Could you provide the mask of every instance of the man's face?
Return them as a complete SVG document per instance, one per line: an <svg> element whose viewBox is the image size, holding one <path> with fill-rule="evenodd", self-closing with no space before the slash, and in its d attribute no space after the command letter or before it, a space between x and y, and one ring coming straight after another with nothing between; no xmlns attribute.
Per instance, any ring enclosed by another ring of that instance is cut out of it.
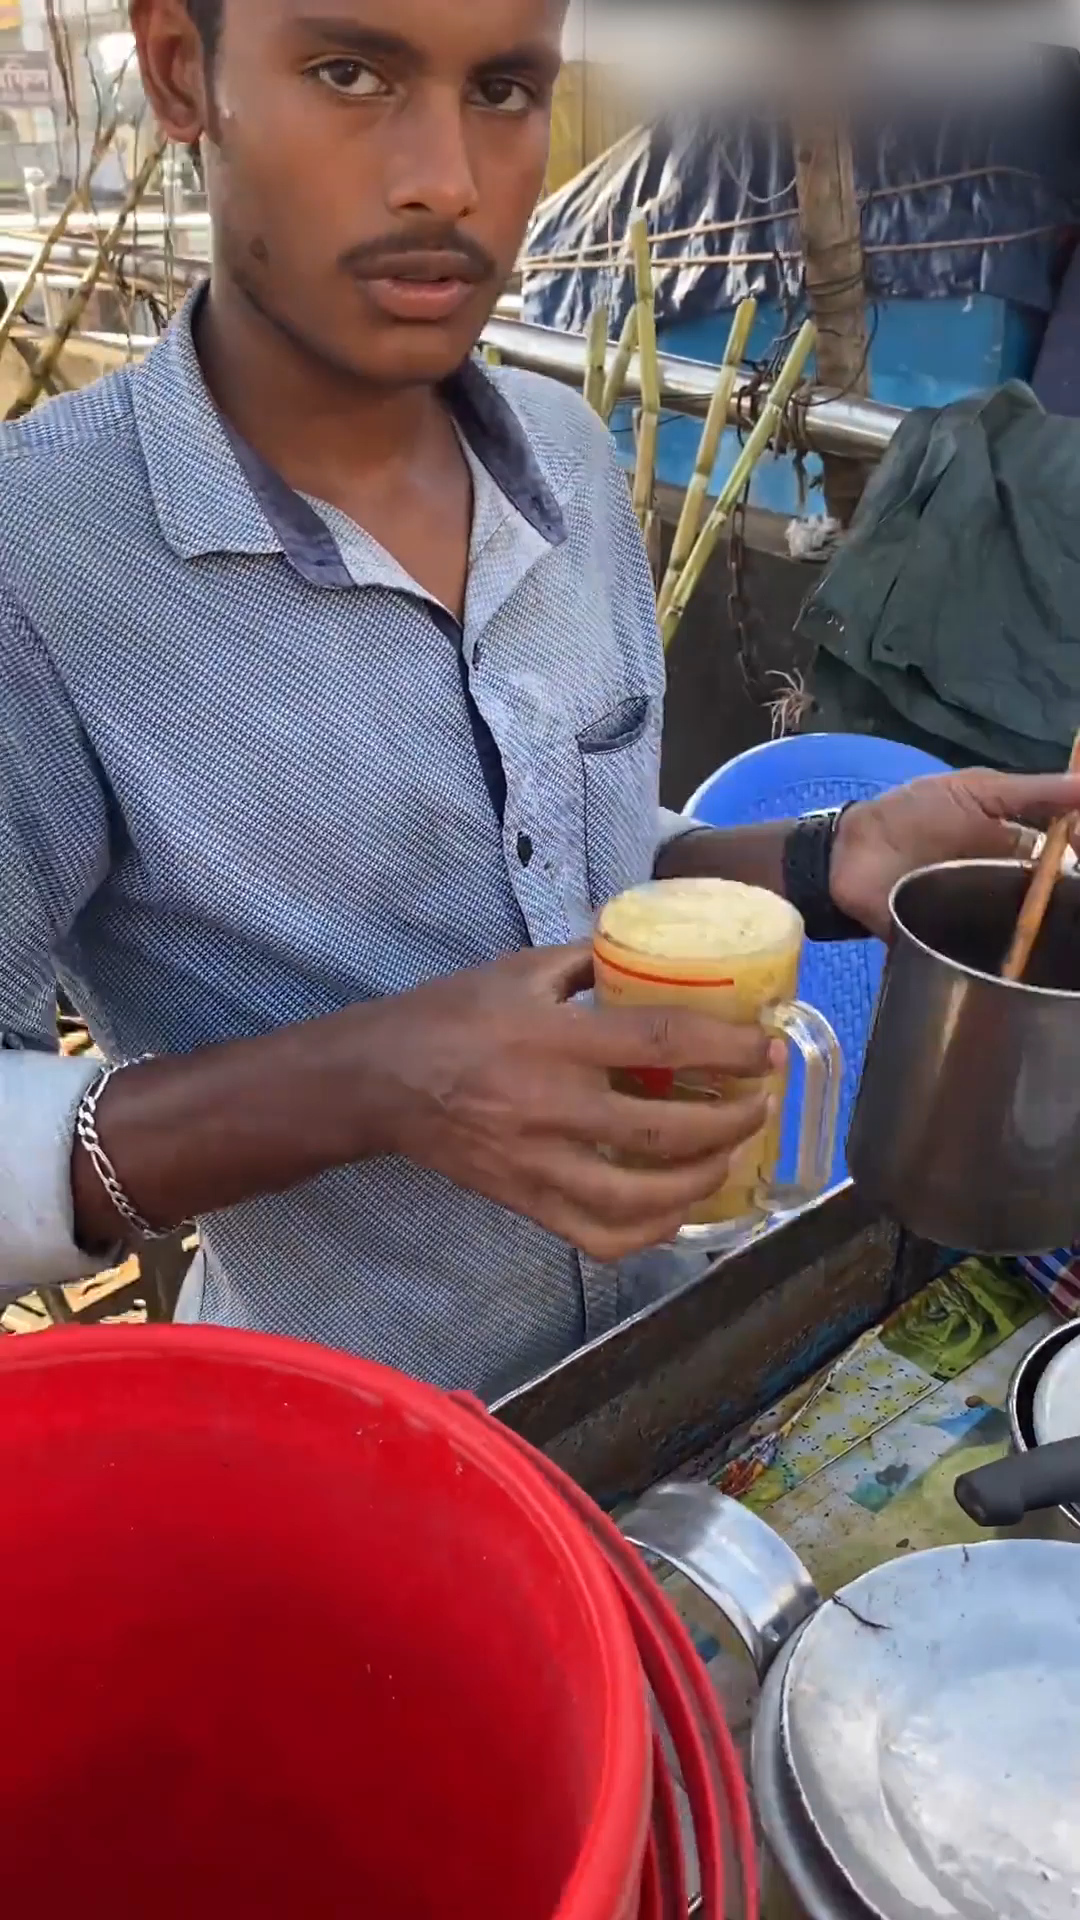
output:
<svg viewBox="0 0 1080 1920"><path fill-rule="evenodd" d="M438 381L467 356L513 266L546 166L551 90L558 67L565 0L383 0L226 0L214 71L194 112L207 123L207 178L218 262L263 314L318 358L382 386ZM196 130L176 102L202 93L178 0L139 0L134 12L146 82L168 133L189 141Z"/></svg>

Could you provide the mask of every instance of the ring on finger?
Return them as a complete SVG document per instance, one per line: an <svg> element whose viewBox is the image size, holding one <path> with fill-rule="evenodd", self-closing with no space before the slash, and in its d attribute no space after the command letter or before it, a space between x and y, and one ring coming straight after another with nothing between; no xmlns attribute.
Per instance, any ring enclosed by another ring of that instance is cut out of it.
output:
<svg viewBox="0 0 1080 1920"><path fill-rule="evenodd" d="M1026 863L1035 864L1042 853L1046 840L1045 832L1018 824L1016 828L1016 842L1013 857ZM1066 849L1063 859L1064 871L1071 872L1078 866L1078 858L1075 849L1070 845Z"/></svg>

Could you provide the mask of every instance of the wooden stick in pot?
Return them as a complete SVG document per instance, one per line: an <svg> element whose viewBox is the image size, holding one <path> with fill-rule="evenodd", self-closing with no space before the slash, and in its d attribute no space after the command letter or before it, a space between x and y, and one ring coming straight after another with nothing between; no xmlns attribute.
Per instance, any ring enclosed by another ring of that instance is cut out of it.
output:
<svg viewBox="0 0 1080 1920"><path fill-rule="evenodd" d="M1002 978L1020 982L1026 970L1056 884L1061 874L1064 859L1080 816L1074 813L1058 818L1050 827L1019 915L1013 939L1002 969ZM1069 764L1069 773L1080 773L1080 732L1074 742Z"/></svg>

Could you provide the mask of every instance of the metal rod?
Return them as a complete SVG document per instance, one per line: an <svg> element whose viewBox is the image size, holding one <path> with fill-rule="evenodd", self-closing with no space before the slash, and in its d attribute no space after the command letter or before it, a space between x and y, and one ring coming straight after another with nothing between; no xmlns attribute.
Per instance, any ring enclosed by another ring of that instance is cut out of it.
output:
<svg viewBox="0 0 1080 1920"><path fill-rule="evenodd" d="M906 411L866 399L813 393L809 405L799 407L799 419L808 444L818 452L876 459L886 450ZM486 327L483 340L497 347L504 365L536 371L580 389L586 364L584 338L527 323L495 318ZM706 417L718 376L715 365L661 354L659 364L663 407L700 418ZM755 401L740 411L740 396L747 387L749 377L742 373L736 380L729 418L733 422L756 418ZM640 366L635 355L627 372L626 398L640 399Z"/></svg>
<svg viewBox="0 0 1080 1920"><path fill-rule="evenodd" d="M880 458L905 415L904 410L856 397L838 398L815 393L800 416L807 441L816 451L844 454L857 458ZM585 368L585 338L495 315L484 331L484 341L498 350L503 364L540 372L581 390ZM665 408L705 419L718 377L716 365L660 354L661 403ZM158 249L129 244L117 249L121 269L136 267L146 279L165 274L165 260ZM209 263L180 258L171 263L178 287L195 284L209 272ZM755 404L739 405L748 377L742 373L735 380L729 419L749 424L755 418ZM61 241L53 251L56 265L83 264L90 248ZM33 256L35 241L0 233L0 254ZM626 398L640 400L640 366L635 354L626 372ZM616 352L610 349L609 368Z"/></svg>

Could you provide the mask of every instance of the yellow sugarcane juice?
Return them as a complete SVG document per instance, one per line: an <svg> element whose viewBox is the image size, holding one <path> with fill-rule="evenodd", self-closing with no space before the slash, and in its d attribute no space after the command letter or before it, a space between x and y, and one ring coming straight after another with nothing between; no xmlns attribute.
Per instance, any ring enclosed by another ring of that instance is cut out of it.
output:
<svg viewBox="0 0 1080 1920"><path fill-rule="evenodd" d="M827 1021L794 999L804 932L801 916L786 900L765 890L718 878L654 881L616 897L601 911L594 934L595 990L598 1001L613 1005L681 1007L733 1024L758 1024L789 1039L802 1054L806 1069L798 1168L792 1188L776 1187L786 1069L757 1084L774 1098L765 1128L734 1152L725 1185L697 1209L686 1225L687 1236L720 1245L780 1212L817 1196L827 1184L833 1156L840 1075L839 1047ZM630 1061L619 1079L628 1091L660 1098L713 1099L746 1095L756 1083L689 1070L674 1074L636 1069Z"/></svg>

